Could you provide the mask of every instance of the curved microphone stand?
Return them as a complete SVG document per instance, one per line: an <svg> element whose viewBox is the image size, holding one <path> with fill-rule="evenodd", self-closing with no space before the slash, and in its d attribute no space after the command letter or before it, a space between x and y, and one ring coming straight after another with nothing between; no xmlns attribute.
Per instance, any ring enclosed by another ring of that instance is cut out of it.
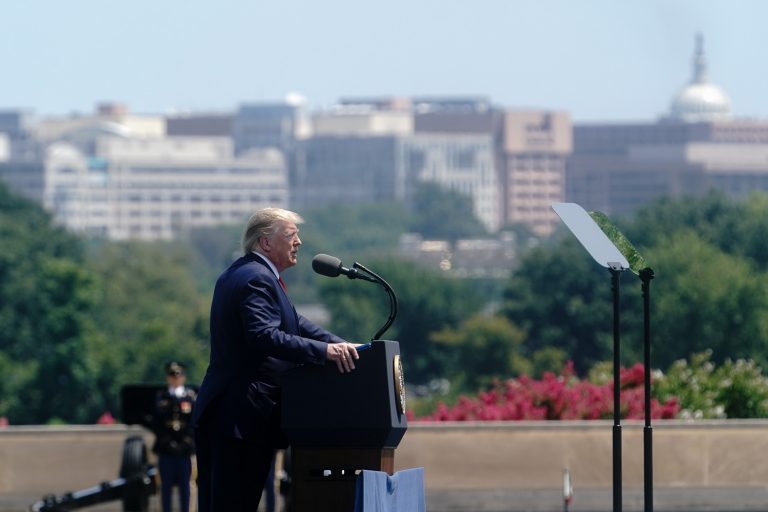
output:
<svg viewBox="0 0 768 512"><path fill-rule="evenodd" d="M393 322L397 313L397 300L394 292L391 286L381 277L358 262L354 262L353 268L358 269L364 272L374 279L378 283L382 285L387 292L390 302L390 313L388 318L384 325L380 328L372 338L371 341L381 339L381 336L386 332Z"/></svg>

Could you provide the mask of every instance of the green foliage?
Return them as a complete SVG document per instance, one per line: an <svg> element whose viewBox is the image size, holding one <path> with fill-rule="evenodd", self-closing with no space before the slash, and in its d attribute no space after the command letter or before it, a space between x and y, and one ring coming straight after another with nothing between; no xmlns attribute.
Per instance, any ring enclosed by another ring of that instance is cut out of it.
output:
<svg viewBox="0 0 768 512"><path fill-rule="evenodd" d="M0 416L7 416L15 424L62 422L91 423L105 410L119 412L119 388L125 382L158 382L162 380L162 366L169 358L182 359L190 365L191 380L201 377L207 357L206 300L198 293L183 252L176 252L164 245L95 243L87 255L83 241L52 224L50 216L32 202L13 196L0 185L0 233L4 246L0 258Z"/></svg>
<svg viewBox="0 0 768 512"><path fill-rule="evenodd" d="M654 376L653 393L661 400L671 397L677 397L682 408L681 417L697 419L718 418L768 418L768 379L752 360L738 359L734 361L728 358L719 368L711 361L712 351L705 351L691 356L690 362L683 360L676 361L664 375L659 372Z"/></svg>
<svg viewBox="0 0 768 512"><path fill-rule="evenodd" d="M613 381L613 361L601 361L594 364L590 369L587 375L587 380L594 384L603 385Z"/></svg>
<svg viewBox="0 0 768 512"><path fill-rule="evenodd" d="M396 293L398 300L398 314L393 325L382 337L400 341L406 375L410 382L422 383L444 375L449 356L430 338L430 333L448 328L456 328L462 320L476 313L483 305L481 298L475 289L465 282L444 277L436 272L394 259L369 262L366 266L386 279ZM369 340L384 323L389 312L389 304L385 291L375 284L338 278L334 279L322 279L320 287L322 300L332 316L331 330L350 340Z"/></svg>
<svg viewBox="0 0 768 512"><path fill-rule="evenodd" d="M668 237L662 237L648 252L649 258L660 271L652 282L653 320L653 357L656 365L666 367L676 360L707 349L712 350L716 361L723 361L726 357L739 358L756 356L761 364L766 364L766 342L768 338L768 298L766 292L766 275L756 272L748 260L725 253L693 232L680 230Z"/></svg>
<svg viewBox="0 0 768 512"><path fill-rule="evenodd" d="M82 248L76 238L51 225L50 217L32 202L10 195L5 187L0 186L0 236L4 246L0 256L0 367L3 377L0 382L0 415L7 415L20 423L38 422L55 413L76 420L84 419L83 404L98 399L98 392L91 394L91 376L86 361L80 358L91 341L95 328L89 316L95 304L95 277L83 267Z"/></svg>
<svg viewBox="0 0 768 512"><path fill-rule="evenodd" d="M564 368L569 360L568 354L564 350L554 347L543 347L532 354L532 370L527 374L537 377L541 377L547 372L552 373L556 373ZM523 375L525 372L521 372Z"/></svg>
<svg viewBox="0 0 768 512"><path fill-rule="evenodd" d="M528 251L503 289L503 301L497 316L481 314L497 296L499 284L447 278L394 257L401 233L414 228L427 238L457 238L484 234L467 197L426 184L419 193L415 216L395 204L341 205L305 212L299 265L285 275L293 297L302 302L323 301L332 316L331 329L350 340L367 341L385 321L389 308L386 293L374 283L319 277L310 268L311 257L320 252L338 255L348 267L357 259L387 279L398 295L399 311L396 322L383 338L400 340L407 381L428 385L449 377L453 385L448 395L421 397L421 404L489 386L493 379L559 370L571 359L580 375L590 372L590 380L603 385L611 379L612 341L612 299L609 273L595 263L571 235L563 233ZM119 415L119 389L125 383L160 382L162 364L169 359L182 359L188 365L191 383L200 382L208 357L208 308L214 279L239 252L240 226L192 231L182 244L85 242L53 225L50 216L37 206L0 188L0 330L0 416L8 416L12 423L93 422L105 409ZM768 363L768 196L756 194L739 203L716 194L697 199L663 200L617 223L656 273L651 285L652 362L655 368L671 368L654 382L654 395L661 401L676 395L688 417L767 417L768 386L760 368ZM621 278L622 365L631 366L642 354L642 306L639 280L627 271Z"/></svg>
<svg viewBox="0 0 768 512"><path fill-rule="evenodd" d="M597 265L573 237L569 237L554 246L543 246L535 248L526 254L507 285L501 312L513 324L520 327L526 334L526 340L521 349L524 357L532 360L538 351L548 348L554 348L566 354L574 363L576 370L583 374L596 362L604 359L612 353L612 305L609 273ZM624 301L627 307L638 302L625 292ZM632 355L629 349L625 357L631 360Z"/></svg>
<svg viewBox="0 0 768 512"><path fill-rule="evenodd" d="M452 375L455 386L464 391L472 391L488 387L495 379L504 379L523 374L529 374L531 370L531 363L521 356L519 349L524 339L524 333L501 316L489 316L480 314L469 318L456 329L448 328L432 333L430 341L443 346L440 350L449 350L453 356L449 366L453 369Z"/></svg>
<svg viewBox="0 0 768 512"><path fill-rule="evenodd" d="M640 211L634 219L618 219L622 231L635 243L656 277L651 282L652 363L656 367L667 367L676 360L707 349L713 349L713 361L722 362L727 358L752 358L760 365L768 364L768 295L766 291L766 253L762 253L767 225L761 215L768 217L768 198L756 194L741 204L713 194L699 199L662 200ZM508 284L502 311L509 320L523 329L528 334L522 350L527 358L543 347L555 347L565 352L581 374L597 362L612 359L612 298L608 272L594 263L571 235L553 240L553 244L537 248L526 255ZM626 271L621 278L621 317L622 364L637 361L642 353L642 306L639 280Z"/></svg>
<svg viewBox="0 0 768 512"><path fill-rule="evenodd" d="M435 239L455 241L460 238L477 238L486 235L486 230L474 213L472 198L458 192L444 188L438 184L430 182L423 182L418 187L414 195L414 214L412 218L411 230L420 233L425 239Z"/></svg>
<svg viewBox="0 0 768 512"><path fill-rule="evenodd" d="M768 270L768 239L765 235L768 230L768 194L761 192L755 192L742 201L736 201L728 198L720 192L713 192L701 198L673 199L662 199L640 210L624 231L633 242L647 246L656 245L660 239L670 237L679 231L692 231L702 240L715 246L725 253L740 258L745 258L760 271ZM655 263L649 259L650 266L655 268Z"/></svg>
<svg viewBox="0 0 768 512"><path fill-rule="evenodd" d="M640 271L647 268L647 264L643 257L621 231L603 212L590 212L590 216L613 244L626 259L632 272L638 275Z"/></svg>
<svg viewBox="0 0 768 512"><path fill-rule="evenodd" d="M0 351L0 375L2 375L2 379L0 379L0 416L15 417L16 413L25 410L25 402L24 391L35 385L35 380L38 373L39 366L36 361L28 359L13 359L6 353Z"/></svg>
<svg viewBox="0 0 768 512"><path fill-rule="evenodd" d="M173 244L187 247L185 263L191 273L195 276L198 289L207 295L212 293L215 282L220 272L243 253L240 246L240 240L244 226L238 225L220 225L222 226L198 228L191 230L184 242Z"/></svg>
<svg viewBox="0 0 768 512"><path fill-rule="evenodd" d="M208 334L207 317L208 299L198 293L195 281L187 270L189 264L188 253L178 246L156 243L127 242L106 244L94 250L90 258L90 265L100 280L100 297L94 315L107 339L108 353L101 355L109 373L114 375L110 385L111 396L117 397L121 386L128 383L156 382L162 379L162 365L169 360L180 360L186 363L189 383L201 382L206 367L208 356Z"/></svg>
<svg viewBox="0 0 768 512"><path fill-rule="evenodd" d="M285 273L285 280L293 297L299 298L302 303L321 302L318 292L318 275L313 272L310 264L313 257L320 252L340 257L346 266L350 266L356 260L366 264L370 260L391 256L398 246L400 235L407 231L408 215L401 205L390 203L372 203L364 205L333 205L300 213L306 222L300 228L301 245L298 265Z"/></svg>
<svg viewBox="0 0 768 512"><path fill-rule="evenodd" d="M363 205L354 205L336 204L328 207L312 210L302 214L306 222L301 228L301 235L303 243L322 252L336 253L344 257L352 255L369 255L392 251L392 247L397 247L400 235L406 231L410 217L401 205L393 203L371 203Z"/></svg>

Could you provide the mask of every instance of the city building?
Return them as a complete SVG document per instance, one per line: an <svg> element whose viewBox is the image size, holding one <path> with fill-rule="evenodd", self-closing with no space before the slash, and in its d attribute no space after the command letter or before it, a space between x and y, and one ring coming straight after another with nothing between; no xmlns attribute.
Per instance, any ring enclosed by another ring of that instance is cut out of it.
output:
<svg viewBox="0 0 768 512"><path fill-rule="evenodd" d="M178 114L179 113L166 116L166 134L171 137L176 136L195 136L218 137L232 137L234 128L234 115L231 113L190 113Z"/></svg>
<svg viewBox="0 0 768 512"><path fill-rule="evenodd" d="M128 116L123 109L117 112L101 110L93 116L47 120L34 128L38 135L28 152L10 151L0 162L0 176L14 191L39 202L52 213L56 222L75 232L114 239L169 239L184 236L191 228L227 224L242 224L256 208L268 206L286 207L288 203L288 171L283 153L275 148L254 149L235 156L232 137L182 136L165 136L165 124L158 125L155 116Z"/></svg>
<svg viewBox="0 0 768 512"><path fill-rule="evenodd" d="M288 201L287 172L283 155L275 149L256 150L235 158L230 138L174 137L159 139L136 139L108 136L97 138L94 154L87 154L67 142L55 142L46 149L43 205L53 213L56 221L77 232L119 240L126 239L156 240L183 237L191 228L244 222L255 209L267 206L286 206Z"/></svg>
<svg viewBox="0 0 768 512"><path fill-rule="evenodd" d="M461 97L368 98L346 99L336 108L312 114L312 136L297 145L291 203L302 209L342 202L399 201L411 205L418 183L433 182L469 196L473 201L476 215L490 232L494 232L506 224L525 224L538 235L548 235L558 222L549 205L565 198L565 161L572 148L570 119L566 113L553 111L506 111L496 108L485 97Z"/></svg>
<svg viewBox="0 0 768 512"><path fill-rule="evenodd" d="M529 111L504 111L503 116L501 134L497 150L497 157L503 216L501 221L505 225L518 224L527 225L536 235L548 236L559 222L551 208L551 203L564 201L565 195L565 177L566 161L572 150L572 132L570 118L567 112L533 110Z"/></svg>
<svg viewBox="0 0 768 512"><path fill-rule="evenodd" d="M484 135L492 139L494 155L493 165L496 176L492 179L497 203L494 209L498 217L492 225L494 230L505 225L521 224L526 226L539 236L545 236L551 233L558 221L550 206L554 202L563 201L565 197L565 171L566 159L572 149L571 123L567 113L559 111L535 110L506 110L495 107L484 97L467 97L460 100L447 101L415 99L415 129L416 133L469 134ZM489 206L490 196L483 198L486 209L484 218L491 214Z"/></svg>
<svg viewBox="0 0 768 512"><path fill-rule="evenodd" d="M697 36L690 82L673 97L667 114L656 121L647 123L577 124L573 130L573 153L567 163L566 198L588 209L619 215L628 215L657 198L702 195L713 189L721 191L734 198L741 198L755 190L768 191L768 122L751 119L740 119L733 116L729 97L722 89L708 80L702 36Z"/></svg>
<svg viewBox="0 0 768 512"><path fill-rule="evenodd" d="M0 113L0 175L17 191L38 201L53 212L57 220L75 230L115 238L171 238L194 226L231 221L256 204L286 205L301 210L338 203L396 202L411 208L420 182L433 182L471 198L476 216L491 233L508 224L525 224L538 235L548 235L556 221L548 205L564 199L564 161L571 148L570 121L566 113L551 111L504 111L482 96L345 98L336 106L307 115L303 98L292 96L283 101L242 104L235 113L175 113L167 116L131 114L123 103L101 103L93 114L48 118L32 125L17 112ZM180 193L182 187L196 192Z"/></svg>
<svg viewBox="0 0 768 512"><path fill-rule="evenodd" d="M291 202L296 208L305 209L341 202L356 203L391 201L411 205L418 184L425 181L434 182L473 198L476 215L490 231L495 231L499 226L498 182L495 167L493 136L489 133L434 132L414 132L414 112L405 100L394 102L377 99L348 100L334 109L317 113L312 116L313 136L299 143L297 147Z"/></svg>
<svg viewBox="0 0 768 512"><path fill-rule="evenodd" d="M482 278L505 279L511 275L518 252L518 240L513 232L503 231L492 238L460 239L452 243L445 240L425 240L416 233L404 233L400 238L398 250L399 255L425 266L440 271L446 275L459 278Z"/></svg>
<svg viewBox="0 0 768 512"><path fill-rule="evenodd" d="M305 99L297 95L289 95L284 101L274 102L260 102L241 104L234 118L232 135L236 154L240 154L251 149L276 148L288 155L292 152L296 141L305 138L309 135L310 126L305 107Z"/></svg>

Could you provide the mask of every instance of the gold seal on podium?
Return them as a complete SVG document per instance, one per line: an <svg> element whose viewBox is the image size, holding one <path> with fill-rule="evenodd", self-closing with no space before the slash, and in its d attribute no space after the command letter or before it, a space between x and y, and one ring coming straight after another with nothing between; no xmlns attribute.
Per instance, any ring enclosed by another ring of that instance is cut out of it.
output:
<svg viewBox="0 0 768 512"><path fill-rule="evenodd" d="M406 408L406 400L405 383L400 355L396 354L393 359L394 363L394 382L396 398L396 402L398 413L401 415L405 414Z"/></svg>

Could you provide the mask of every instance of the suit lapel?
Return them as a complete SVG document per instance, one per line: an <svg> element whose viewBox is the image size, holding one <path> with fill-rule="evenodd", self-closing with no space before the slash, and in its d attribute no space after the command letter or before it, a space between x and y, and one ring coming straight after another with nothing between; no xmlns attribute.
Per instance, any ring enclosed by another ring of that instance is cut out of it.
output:
<svg viewBox="0 0 768 512"><path fill-rule="evenodd" d="M275 286L278 290L278 294L282 294L282 296L289 307L295 321L296 331L297 335L299 332L299 319L298 314L289 296L270 267L266 262L263 256L250 252L245 256L248 260L257 262L266 268L268 275L271 276Z"/></svg>

